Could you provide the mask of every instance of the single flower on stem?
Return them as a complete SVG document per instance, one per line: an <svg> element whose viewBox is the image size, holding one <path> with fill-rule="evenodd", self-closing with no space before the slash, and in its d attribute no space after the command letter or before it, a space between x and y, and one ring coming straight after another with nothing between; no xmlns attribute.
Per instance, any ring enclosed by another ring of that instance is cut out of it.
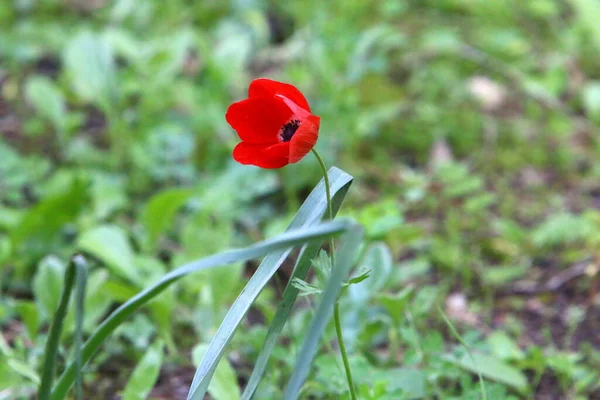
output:
<svg viewBox="0 0 600 400"><path fill-rule="evenodd" d="M310 106L301 92L292 85L263 78L253 80L248 89L248 98L232 104L228 109L226 115L226 120L238 134L242 141L233 149L233 158L240 163L253 165L263 168L280 168L288 164L297 162L310 152L317 142L320 122L320 117L311 114Z"/></svg>
<svg viewBox="0 0 600 400"><path fill-rule="evenodd" d="M322 170L325 186L329 217L333 220L332 202L329 179L325 163L314 147L317 141L320 122L320 117L313 115L306 99L300 91L292 85L263 78L251 82L248 92L248 98L232 104L227 110L226 119L242 140L233 150L233 158L240 163L253 165L263 168L280 168L299 161L312 150ZM341 355L344 365L351 398L353 400L357 399L351 371L342 333L339 303L334 304L334 321ZM335 265L334 241L331 237L329 253L331 265Z"/></svg>

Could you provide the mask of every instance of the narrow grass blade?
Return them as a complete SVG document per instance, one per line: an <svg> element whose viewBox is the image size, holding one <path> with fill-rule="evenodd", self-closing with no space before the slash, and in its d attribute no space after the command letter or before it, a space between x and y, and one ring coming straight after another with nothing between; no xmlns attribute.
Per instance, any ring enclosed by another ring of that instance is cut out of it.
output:
<svg viewBox="0 0 600 400"><path fill-rule="evenodd" d="M326 287L316 311L298 356L294 370L285 390L284 397L287 400L296 400L308 375L313 359L317 352L321 337L332 315L334 305L341 290L342 283L348 275L353 263L355 262L363 236L363 232L361 226L353 225L342 237L343 245L336 253L336 261Z"/></svg>
<svg viewBox="0 0 600 400"><path fill-rule="evenodd" d="M75 255L72 260L76 268L76 282L75 305L76 309L75 344L75 363L77 368L76 381L76 400L83 400L82 381L82 370L83 366L81 350L83 341L83 330L85 295L87 280L87 264L84 257L80 255Z"/></svg>
<svg viewBox="0 0 600 400"><path fill-rule="evenodd" d="M274 251L301 245L307 242L322 240L344 232L348 229L349 224L344 222L328 222L317 226L304 228L284 233L273 238L266 240L245 248L231 250L204 258L184 265L168 273L155 283L143 290L116 309L103 321L83 345L81 353L81 361L84 366L100 347L109 335L122 323L137 310L178 280L190 273L261 257ZM61 400L65 398L68 391L74 382L77 369L76 363L71 363L63 372L51 394L51 400Z"/></svg>
<svg viewBox="0 0 600 400"><path fill-rule="evenodd" d="M60 337L67 313L73 285L75 280L75 267L73 259L69 264L65 272L64 286L59 303L52 322L45 349L45 358L43 366L41 383L39 387L38 396L38 400L46 400L50 399L52 384L55 375L56 367L56 361Z"/></svg>
<svg viewBox="0 0 600 400"><path fill-rule="evenodd" d="M209 384L220 360L224 354L225 348L232 338L243 318L260 293L289 254L289 250L272 252L266 257L229 310L208 348L198 367L188 395L188 399L203 399L208 389ZM322 180L305 201L290 224L288 230L315 225L320 221L325 211L327 202L325 192L324 184ZM336 212L345 196L353 178L337 168L333 168L328 172L332 183L332 193L337 194ZM320 243L306 245L311 249L313 256L309 258L305 248L301 257L309 267L311 259L320 247ZM287 313L283 319L282 326L287 317Z"/></svg>
<svg viewBox="0 0 600 400"><path fill-rule="evenodd" d="M273 320L268 331L262 348L258 356L253 370L242 396L242 400L248 400L252 397L265 371L269 359L278 342L280 335L287 320L298 295L299 291L295 286L291 284L294 278L305 280L312 262L321 247L320 243L310 243L304 247L296 263L293 274L288 283L285 289ZM337 183L334 179L336 170L331 169L329 173L330 179L332 183L333 209L334 216L338 212L349 188L351 180L339 189ZM322 210L323 214L326 206L326 199L324 196L321 204ZM324 188L321 186L322 194L324 194Z"/></svg>

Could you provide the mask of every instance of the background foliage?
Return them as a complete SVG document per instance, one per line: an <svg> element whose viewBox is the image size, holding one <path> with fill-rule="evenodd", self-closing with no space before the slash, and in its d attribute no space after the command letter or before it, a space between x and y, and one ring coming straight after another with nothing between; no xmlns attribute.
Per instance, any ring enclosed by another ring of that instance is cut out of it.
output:
<svg viewBox="0 0 600 400"><path fill-rule="evenodd" d="M244 246L282 231L319 177L318 165L311 158L274 172L236 165L229 155L238 138L223 118L228 104L244 97L250 79L261 76L288 81L301 88L322 120L318 147L328 160L357 178L340 213L362 222L368 234L356 269L370 269L370 278L349 287L343 299L344 325L361 399L476 399L481 394L474 370L482 372L490 399L600 399L599 289L600 285L600 56L600 4L594 0L460 0L306 1L10 0L0 2L0 351L0 399L26 398L35 392L49 319L58 304L66 262L74 251L83 251L91 261L83 329L89 334L112 308L178 265L232 247ZM228 309L257 265L250 263L195 275L182 281L121 327L85 370L85 398L184 398L199 360ZM292 268L285 263L276 282L262 293L214 376L209 393L217 400L239 399ZM256 398L281 398L317 300L309 285L286 327ZM339 399L345 396L345 382L330 326L304 391L305 398ZM69 357L75 322L70 312L63 337L63 360ZM443 310L475 358L477 368L440 314Z"/></svg>

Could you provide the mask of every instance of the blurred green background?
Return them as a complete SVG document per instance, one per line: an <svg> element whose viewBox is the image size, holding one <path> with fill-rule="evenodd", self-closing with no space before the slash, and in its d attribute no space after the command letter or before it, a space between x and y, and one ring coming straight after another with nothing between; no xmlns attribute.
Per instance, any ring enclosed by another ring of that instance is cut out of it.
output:
<svg viewBox="0 0 600 400"><path fill-rule="evenodd" d="M84 251L92 265L86 303L85 329L88 334L110 310L176 265L232 247L244 246L281 232L321 175L312 156L279 171L236 165L230 152L239 139L223 118L229 103L244 98L250 80L263 76L295 84L308 98L314 113L322 117L318 148L328 161L356 177L342 211L365 225L366 237L358 267L372 270L369 279L351 288L343 299L344 325L361 399L479 399L481 394L472 362L439 313L438 306L445 312L474 356L487 385L489 399L600 399L600 133L600 3L596 0L330 0L278 1L256 0L2 0L0 12L0 399L30 398L35 391L49 319L58 302L66 260L74 251ZM256 265L249 263L187 278L121 327L85 370L85 398L162 399L184 399L200 355ZM265 290L234 340L210 388L215 400L238 399L292 268L285 264L272 286ZM256 398L279 400L313 309L314 296L306 296L296 308ZM342 399L347 397L343 371L335 349L333 328L329 330L303 393L306 399ZM72 344L72 314L62 339Z"/></svg>

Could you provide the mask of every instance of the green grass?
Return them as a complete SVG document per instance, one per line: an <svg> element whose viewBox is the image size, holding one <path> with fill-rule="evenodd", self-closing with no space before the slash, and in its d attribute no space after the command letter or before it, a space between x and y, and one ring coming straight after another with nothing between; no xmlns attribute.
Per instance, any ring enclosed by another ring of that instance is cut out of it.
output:
<svg viewBox="0 0 600 400"><path fill-rule="evenodd" d="M310 157L276 172L234 164L230 152L239 139L223 118L228 105L244 97L249 82L258 75L292 83L304 92L322 123L317 147L327 163L356 177L338 214L357 220L366 234L340 300L342 326L359 399L482 399L481 376L488 399L585 399L600 396L600 342L597 335L600 228L600 35L597 26L600 8L594 0L518 0L250 1L6 1L0 4L0 386L0 399L27 399L38 391L51 319L58 307L69 257L83 251L89 264L84 304L69 303L59 342L57 373L77 358L77 342L88 340L117 307L179 266L233 248L242 248L282 233L320 178L319 165ZM258 265L250 262L200 272L171 286L116 329L83 370L82 398L106 398L121 393L155 398L179 392L184 399L202 355ZM217 400L239 399L250 378L256 399L282 399L288 382L298 391L298 376L308 373L299 398L349 399L333 323L314 325L313 315L325 316L320 308L328 267L317 257L315 271L291 283L295 252L264 288L231 338L207 391ZM280 305L294 291L301 294L292 309ZM323 328L324 336L317 344L309 334ZM86 310L78 322L76 308Z"/></svg>

